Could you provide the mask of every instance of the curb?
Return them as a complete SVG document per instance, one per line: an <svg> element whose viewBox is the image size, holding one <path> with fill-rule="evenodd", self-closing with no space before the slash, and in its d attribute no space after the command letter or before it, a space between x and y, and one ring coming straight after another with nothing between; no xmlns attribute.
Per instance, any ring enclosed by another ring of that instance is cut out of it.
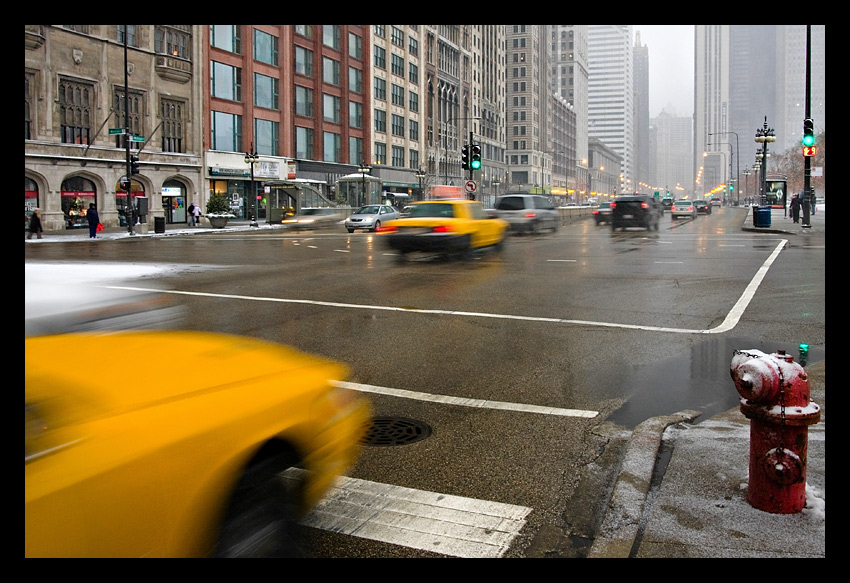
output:
<svg viewBox="0 0 850 583"><path fill-rule="evenodd" d="M683 422L691 421L702 414L698 411L686 410L671 415L652 418L643 422L635 428L627 444L624 456L602 524L586 558L628 558L636 540L650 488L657 457L664 431L668 426Z"/></svg>

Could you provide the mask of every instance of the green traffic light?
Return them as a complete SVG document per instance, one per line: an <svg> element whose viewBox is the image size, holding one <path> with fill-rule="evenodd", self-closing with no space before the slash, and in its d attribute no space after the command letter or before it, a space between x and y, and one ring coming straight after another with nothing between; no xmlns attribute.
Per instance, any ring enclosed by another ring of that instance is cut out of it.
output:
<svg viewBox="0 0 850 583"><path fill-rule="evenodd" d="M481 161L479 160L473 159L471 162L471 168L474 169L479 169L481 166Z"/></svg>
<svg viewBox="0 0 850 583"><path fill-rule="evenodd" d="M815 142L815 139L813 135L809 134L803 136L802 140L802 144L805 146L813 146Z"/></svg>

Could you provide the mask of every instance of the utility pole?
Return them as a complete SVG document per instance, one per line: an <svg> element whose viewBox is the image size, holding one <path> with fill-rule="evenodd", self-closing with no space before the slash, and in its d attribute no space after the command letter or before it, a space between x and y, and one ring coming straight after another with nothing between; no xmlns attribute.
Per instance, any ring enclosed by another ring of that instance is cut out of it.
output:
<svg viewBox="0 0 850 583"><path fill-rule="evenodd" d="M131 196L132 174L130 147L130 139L129 102L128 79L128 26L123 24L124 76L124 132L126 163L125 168L126 184L125 217L128 227L128 231L130 235L134 235L132 204Z"/></svg>

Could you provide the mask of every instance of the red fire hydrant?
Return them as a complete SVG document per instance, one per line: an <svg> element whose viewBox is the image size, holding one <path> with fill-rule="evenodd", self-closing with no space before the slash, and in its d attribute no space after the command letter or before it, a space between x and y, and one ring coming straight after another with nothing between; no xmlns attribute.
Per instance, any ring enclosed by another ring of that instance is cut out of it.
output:
<svg viewBox="0 0 850 583"><path fill-rule="evenodd" d="M806 500L805 492L808 436L808 427L820 421L820 407L810 399L810 385L805 369L782 351L769 355L757 350L734 351L730 372L741 398L740 410L750 421L750 446L748 500L753 507L770 513L790 514L802 511Z"/></svg>

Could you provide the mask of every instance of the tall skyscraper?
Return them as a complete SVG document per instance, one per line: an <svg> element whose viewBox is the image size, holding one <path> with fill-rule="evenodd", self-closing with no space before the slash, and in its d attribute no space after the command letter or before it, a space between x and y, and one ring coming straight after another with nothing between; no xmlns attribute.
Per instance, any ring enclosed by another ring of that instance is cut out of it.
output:
<svg viewBox="0 0 850 583"><path fill-rule="evenodd" d="M589 121L588 137L600 140L623 157L621 172L623 177L620 192L633 192L637 185L634 169L634 89L632 25L589 25L588 59L589 65L588 117Z"/></svg>

